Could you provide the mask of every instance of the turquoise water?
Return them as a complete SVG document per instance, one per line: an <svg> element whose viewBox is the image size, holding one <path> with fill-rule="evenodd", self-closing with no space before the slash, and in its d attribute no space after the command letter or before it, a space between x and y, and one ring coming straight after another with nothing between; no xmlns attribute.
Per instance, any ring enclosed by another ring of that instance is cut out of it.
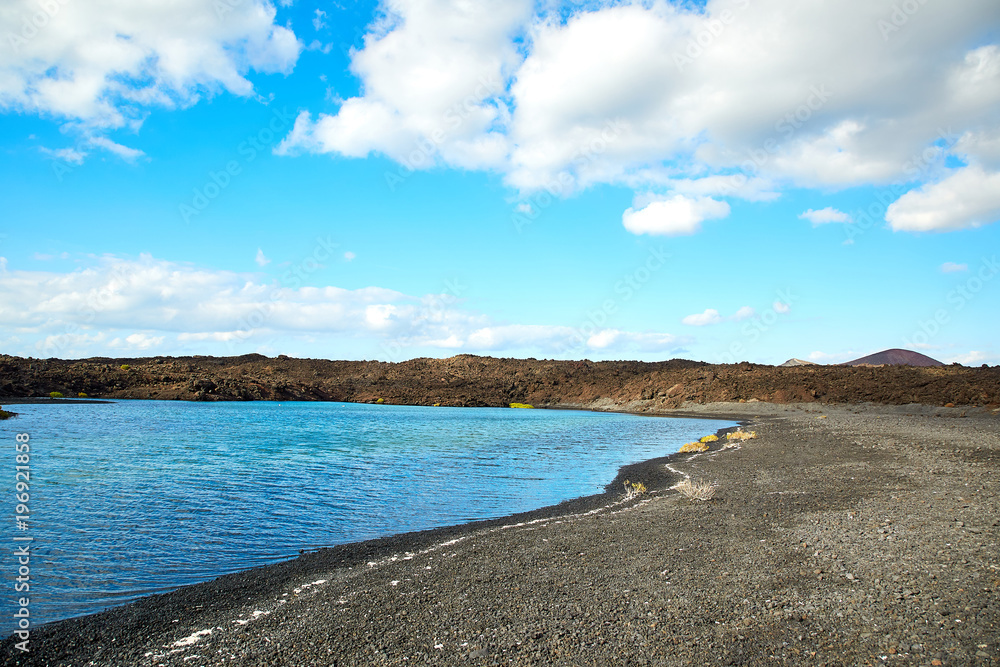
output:
<svg viewBox="0 0 1000 667"><path fill-rule="evenodd" d="M30 433L30 522L23 533L14 527L14 483L8 480L9 546L15 536L31 536L31 613L34 624L93 612L140 597L295 556L299 551L531 510L602 491L623 465L670 454L686 442L734 423L575 411L410 407L308 402L198 403L157 401L123 401L110 404L14 405L20 417L0 423L0 440L9 441L6 479L13 480L15 433ZM15 557L4 558L9 584L3 597L4 635L13 630Z"/></svg>

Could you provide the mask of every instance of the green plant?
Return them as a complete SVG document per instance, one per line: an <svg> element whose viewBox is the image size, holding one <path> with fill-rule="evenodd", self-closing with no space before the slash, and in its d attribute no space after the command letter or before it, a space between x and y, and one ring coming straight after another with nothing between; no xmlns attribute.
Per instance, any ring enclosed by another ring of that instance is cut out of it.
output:
<svg viewBox="0 0 1000 667"><path fill-rule="evenodd" d="M79 392L78 394L78 398L82 398L84 399L88 398L88 395L87 394L83 392Z"/></svg>
<svg viewBox="0 0 1000 667"><path fill-rule="evenodd" d="M705 482L694 481L689 478L680 482L672 487L686 497L692 500L703 501L711 500L714 496L716 488L716 484Z"/></svg>
<svg viewBox="0 0 1000 667"><path fill-rule="evenodd" d="M0 420L5 420L16 416L16 413L6 411L0 408Z"/></svg>
<svg viewBox="0 0 1000 667"><path fill-rule="evenodd" d="M123 371L127 371L130 369L130 365L128 364L122 364L119 368Z"/></svg>
<svg viewBox="0 0 1000 667"><path fill-rule="evenodd" d="M625 499L630 500L641 496L647 494L647 489L643 483L639 482L631 482L628 480L624 480L625 495Z"/></svg>
<svg viewBox="0 0 1000 667"><path fill-rule="evenodd" d="M532 409L535 407L529 404L519 403L510 403L509 406L511 408L528 409Z"/></svg>
<svg viewBox="0 0 1000 667"><path fill-rule="evenodd" d="M49 393L50 398L56 399L59 398L63 398L64 396L61 392L55 391Z"/></svg>

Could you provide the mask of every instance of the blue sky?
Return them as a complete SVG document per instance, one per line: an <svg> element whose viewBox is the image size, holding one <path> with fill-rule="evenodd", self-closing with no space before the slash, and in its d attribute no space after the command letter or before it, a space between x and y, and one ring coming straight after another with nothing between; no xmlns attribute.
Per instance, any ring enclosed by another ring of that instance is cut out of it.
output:
<svg viewBox="0 0 1000 667"><path fill-rule="evenodd" d="M15 0L0 7L0 353L39 357L282 354L301 357L398 360L463 353L542 358L783 362L792 356L832 364L895 346L915 349L947 362L1000 364L1000 264L1000 7L994 1L793 3L775 0L686 3L413 0L269 3L257 0L106 2L98 12L88 0Z"/></svg>

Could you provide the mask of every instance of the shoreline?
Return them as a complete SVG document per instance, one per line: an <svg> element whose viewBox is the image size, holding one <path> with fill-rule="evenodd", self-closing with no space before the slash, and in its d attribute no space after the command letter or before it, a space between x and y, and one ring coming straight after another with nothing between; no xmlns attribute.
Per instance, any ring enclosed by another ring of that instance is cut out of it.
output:
<svg viewBox="0 0 1000 667"><path fill-rule="evenodd" d="M421 545L431 540L475 530L491 530L513 522L530 522L597 511L620 504L624 479L643 478L651 491L664 489L666 484L678 481L671 474L663 472L663 465L678 454L668 455L619 466L613 479L605 485L603 491L566 500L556 504L486 519L390 534L378 538L315 548L270 564L259 565L217 576L205 581L189 584L161 593L148 594L99 611L50 621L32 627L33 634L45 627L107 613L132 604L140 603L149 598L174 593L184 588L204 585L223 577L239 576L253 571L292 563L306 555L337 549L352 552L367 552L369 544L387 542ZM541 407L535 409L595 412L653 418L698 419L709 421L733 421L743 424L740 416L683 414L646 414L620 410L598 410L575 405L556 407ZM8 405L57 404L112 404L117 402L144 401L150 399L54 399L47 397L20 397L6 400ZM717 429L714 433L721 438L736 426ZM0 643L9 640L10 636L0 637ZM427 406L400 406L405 407L431 407ZM309 404L314 401L298 401Z"/></svg>
<svg viewBox="0 0 1000 667"><path fill-rule="evenodd" d="M347 588L338 598L368 590L354 585L381 572L436 558L434 554L474 541L493 542L516 534L521 538L539 531L570 531L579 524L607 521L614 515L633 517L644 513L648 507L682 502L666 488L680 478L665 467L669 463L691 473L708 466L724 478L720 486L724 493L730 487L724 477L730 465L745 457L744 453L777 445L763 436L721 456L718 449L695 455L676 454L622 467L603 492L534 511L492 520L403 534L309 552L295 559L236 573L160 595L151 596L93 615L53 622L32 630L32 653L25 656L12 655L11 638L3 641L5 664L74 664L91 659L103 664L192 664L184 661L217 641L225 644L227 635L256 625L274 615L284 614L282 599L303 603L334 582ZM856 406L783 405L755 403L698 405L686 409L637 414L666 417L726 419L779 434L821 416L848 421L860 413L866 419L912 419L922 421L935 416L956 417L945 421L991 427L995 438L997 420L991 411L980 409L959 420L959 410L911 406ZM622 479L642 480L651 492L640 500L620 503ZM379 658L344 652L344 664L402 664L383 649ZM714 515L729 499L701 504L682 504L677 510ZM476 648L466 652L464 659L478 660L505 654L501 650ZM513 580L545 574L546 567L534 572L506 573ZM363 627L373 619L351 616L353 624ZM580 544L605 539L596 534ZM436 661L451 664L443 652ZM287 657L292 664L314 664L297 660ZM356 649L369 646L363 641L354 644ZM816 421L816 425L829 426L831 421ZM195 664L220 664L206 659Z"/></svg>

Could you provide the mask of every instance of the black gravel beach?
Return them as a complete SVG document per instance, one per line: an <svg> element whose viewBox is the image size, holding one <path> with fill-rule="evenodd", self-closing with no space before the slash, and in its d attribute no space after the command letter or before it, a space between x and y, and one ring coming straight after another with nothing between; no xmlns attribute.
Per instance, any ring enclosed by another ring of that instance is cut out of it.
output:
<svg viewBox="0 0 1000 667"><path fill-rule="evenodd" d="M730 403L701 405L668 413L680 416L715 416L742 420L758 437L726 450L724 437L705 453L677 455L625 468L604 494L507 519L405 535L318 551L285 563L228 576L98 614L32 629L29 654L16 651L11 637L2 646L4 664L17 665L685 665L807 664L812 665L1000 665L1000 501L1000 415L987 409ZM694 502L669 487L686 477L717 484L712 500ZM644 482L650 492L636 500L622 500L622 479Z"/></svg>

